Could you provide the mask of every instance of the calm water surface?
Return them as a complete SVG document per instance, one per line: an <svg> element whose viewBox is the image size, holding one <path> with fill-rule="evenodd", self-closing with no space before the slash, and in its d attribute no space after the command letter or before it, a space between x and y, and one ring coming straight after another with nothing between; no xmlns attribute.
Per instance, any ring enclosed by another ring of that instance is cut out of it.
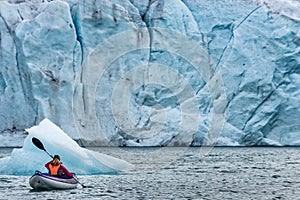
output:
<svg viewBox="0 0 300 200"><path fill-rule="evenodd" d="M93 148L93 150L120 158L128 161L132 163L136 166L135 170L117 175L101 175L79 176L81 182L88 187L84 188L78 186L78 189L62 191L33 192L28 184L29 176L22 176L0 175L0 199L244 199L242 200L251 199L300 199L300 148L223 148L219 147L210 149L205 154L201 152L199 148L165 148L161 149L157 148ZM10 155L11 149L0 149L0 157Z"/></svg>

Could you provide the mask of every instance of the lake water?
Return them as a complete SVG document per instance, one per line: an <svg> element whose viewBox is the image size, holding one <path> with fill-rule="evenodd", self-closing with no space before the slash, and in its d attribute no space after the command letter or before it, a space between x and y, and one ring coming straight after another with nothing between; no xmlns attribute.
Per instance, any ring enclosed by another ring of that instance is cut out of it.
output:
<svg viewBox="0 0 300 200"><path fill-rule="evenodd" d="M117 175L101 175L79 176L80 181L87 187L85 188L79 187L73 190L37 192L32 191L28 182L30 176L22 176L0 175L0 199L119 199L244 199L256 199L260 200L265 199L269 200L276 199L300 199L300 148L258 148L254 147L248 148L240 148L218 147L213 149L184 148L93 148L93 150L120 158L135 164L135 170ZM10 155L11 149L0 149L0 157Z"/></svg>

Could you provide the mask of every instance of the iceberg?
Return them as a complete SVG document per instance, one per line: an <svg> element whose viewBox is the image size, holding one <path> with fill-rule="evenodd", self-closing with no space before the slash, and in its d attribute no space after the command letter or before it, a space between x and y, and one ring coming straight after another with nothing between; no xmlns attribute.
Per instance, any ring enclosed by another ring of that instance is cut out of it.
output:
<svg viewBox="0 0 300 200"><path fill-rule="evenodd" d="M43 166L51 159L47 153L36 147L32 142L32 137L38 138L43 144L46 150L52 155L56 154L60 155L63 165L76 174L86 175L95 174L116 174L122 171L126 171L132 169L134 166L126 161L107 155L80 147L79 145L57 126L48 119L45 119L38 125L25 130L29 133L25 139L23 147L13 149L11 155L0 159L0 174L25 175L29 175L33 174L35 170L45 171L47 169Z"/></svg>

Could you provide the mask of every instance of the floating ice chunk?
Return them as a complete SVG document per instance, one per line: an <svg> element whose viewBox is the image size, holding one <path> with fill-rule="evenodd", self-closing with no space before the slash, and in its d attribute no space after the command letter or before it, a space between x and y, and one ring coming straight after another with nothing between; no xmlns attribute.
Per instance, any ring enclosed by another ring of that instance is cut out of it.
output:
<svg viewBox="0 0 300 200"><path fill-rule="evenodd" d="M39 139L43 144L46 150L52 155L56 154L60 155L63 165L69 169L69 171L74 172L77 174L112 174L132 169L133 165L123 160L114 157L89 150L81 147L72 139L58 127L49 120L45 119L38 125L26 130L30 134L25 138L23 147L12 151L11 156L0 159L0 174L28 175L33 174L35 170L45 171L47 169L43 166L51 159L47 153L37 148L32 142L32 138L35 137Z"/></svg>

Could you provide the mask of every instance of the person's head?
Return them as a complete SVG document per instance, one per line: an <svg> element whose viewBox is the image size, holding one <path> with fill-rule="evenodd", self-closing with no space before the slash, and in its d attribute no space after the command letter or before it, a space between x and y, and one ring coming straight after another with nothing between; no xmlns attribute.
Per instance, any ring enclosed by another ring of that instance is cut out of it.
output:
<svg viewBox="0 0 300 200"><path fill-rule="evenodd" d="M55 155L53 158L53 161L52 162L54 166L56 166L60 164L61 163L60 160L60 156L59 155Z"/></svg>

